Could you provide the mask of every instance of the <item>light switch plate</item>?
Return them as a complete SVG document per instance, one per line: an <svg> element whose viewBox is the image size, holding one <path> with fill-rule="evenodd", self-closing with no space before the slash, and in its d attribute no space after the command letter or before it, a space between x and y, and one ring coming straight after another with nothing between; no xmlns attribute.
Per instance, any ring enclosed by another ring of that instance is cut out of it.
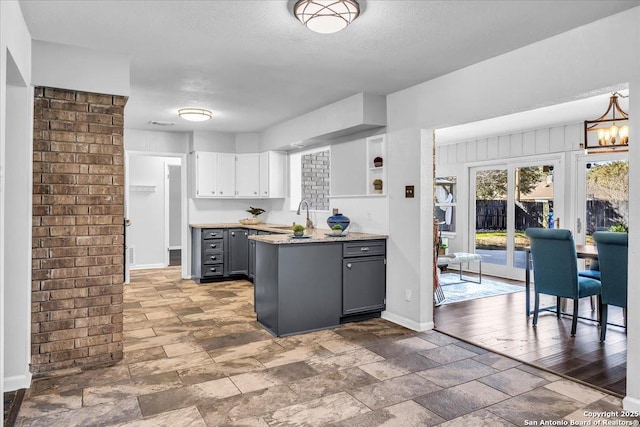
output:
<svg viewBox="0 0 640 427"><path fill-rule="evenodd" d="M405 188L405 198L414 198L414 186L412 185L407 185Z"/></svg>

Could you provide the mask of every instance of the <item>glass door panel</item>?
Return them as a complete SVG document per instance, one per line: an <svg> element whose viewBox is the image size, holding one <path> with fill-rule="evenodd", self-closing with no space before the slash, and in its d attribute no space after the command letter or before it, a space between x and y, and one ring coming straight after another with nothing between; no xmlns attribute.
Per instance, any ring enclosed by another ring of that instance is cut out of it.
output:
<svg viewBox="0 0 640 427"><path fill-rule="evenodd" d="M614 161L595 161L586 163L585 225L585 244L594 244L592 236L595 231L608 229L613 226L620 227L628 227L628 160L616 160Z"/></svg>
<svg viewBox="0 0 640 427"><path fill-rule="evenodd" d="M475 252L483 256L483 263L507 266L507 217L508 173L506 169L475 170Z"/></svg>
<svg viewBox="0 0 640 427"><path fill-rule="evenodd" d="M514 224L513 247L513 267L520 269L525 269L525 249L529 244L529 240L525 235L525 229L530 228L554 228L554 198L553 165L542 165L538 166L514 167L514 201L513 206Z"/></svg>

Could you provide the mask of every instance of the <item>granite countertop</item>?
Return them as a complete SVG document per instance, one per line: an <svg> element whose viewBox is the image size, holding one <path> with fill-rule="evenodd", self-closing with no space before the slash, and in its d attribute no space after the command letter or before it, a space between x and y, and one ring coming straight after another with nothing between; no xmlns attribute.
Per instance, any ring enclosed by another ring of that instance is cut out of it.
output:
<svg viewBox="0 0 640 427"><path fill-rule="evenodd" d="M198 224L190 224L190 227L195 228L244 228L275 233L290 234L292 233L290 225L276 224L270 224L264 223L252 225L246 225L238 222L236 223L220 223Z"/></svg>
<svg viewBox="0 0 640 427"><path fill-rule="evenodd" d="M265 235L250 235L249 239L272 244L298 244L328 242L340 242L360 240L387 239L387 235L374 234L354 232L349 232L344 236L337 237L325 235L331 231L328 229L314 229L311 233L305 232L305 235L312 237L300 238L294 238L290 237L293 233L290 225L274 224L267 224L245 225L238 223L212 223L208 224L189 224L193 228L244 228L270 232L279 234Z"/></svg>
<svg viewBox="0 0 640 427"><path fill-rule="evenodd" d="M336 237L326 235L331 231L328 229L314 229L311 233L305 232L305 236L309 236L311 237L299 238L291 238L292 232L288 231L286 235L282 234L270 235L259 235L249 236L249 239L261 242L279 245L280 244L298 244L311 243L334 242L340 242L362 240L385 239L389 237L385 235L352 232L348 232L347 235Z"/></svg>

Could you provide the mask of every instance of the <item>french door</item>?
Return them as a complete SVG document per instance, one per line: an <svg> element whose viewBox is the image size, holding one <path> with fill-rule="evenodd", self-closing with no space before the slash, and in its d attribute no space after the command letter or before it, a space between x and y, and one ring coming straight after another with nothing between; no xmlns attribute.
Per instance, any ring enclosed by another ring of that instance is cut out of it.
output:
<svg viewBox="0 0 640 427"><path fill-rule="evenodd" d="M558 228L563 207L562 183L563 173L563 156L522 159L473 167L469 169L470 183L470 237L469 246L472 252L482 255L483 272L503 277L520 280L524 279L525 254L524 250L529 244L524 232L528 227Z"/></svg>
<svg viewBox="0 0 640 427"><path fill-rule="evenodd" d="M621 225L628 226L628 153L602 153L577 156L576 167L577 189L575 198L576 214L574 230L576 243L593 244L592 234L600 229L607 229L612 226Z"/></svg>

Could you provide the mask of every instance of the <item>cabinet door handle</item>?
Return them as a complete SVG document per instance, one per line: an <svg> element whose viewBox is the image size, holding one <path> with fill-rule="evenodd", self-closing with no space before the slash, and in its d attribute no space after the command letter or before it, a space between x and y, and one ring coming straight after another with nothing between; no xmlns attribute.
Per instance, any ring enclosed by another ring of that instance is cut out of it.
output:
<svg viewBox="0 0 640 427"><path fill-rule="evenodd" d="M215 190L212 190L211 193L214 194L215 194Z"/></svg>
<svg viewBox="0 0 640 427"><path fill-rule="evenodd" d="M368 251L371 249L368 247L361 247L361 248L360 250L364 252Z"/></svg>
<svg viewBox="0 0 640 427"><path fill-rule="evenodd" d="M248 232L245 232L244 235L247 236L248 236Z"/></svg>
<svg viewBox="0 0 640 427"><path fill-rule="evenodd" d="M256 194L258 193L254 191L254 194Z"/></svg>
<svg viewBox="0 0 640 427"><path fill-rule="evenodd" d="M235 237L235 232L232 232L231 235L233 237Z"/></svg>
<svg viewBox="0 0 640 427"><path fill-rule="evenodd" d="M352 268L352 264L350 263L348 263L346 264L347 268L351 269Z"/></svg>

